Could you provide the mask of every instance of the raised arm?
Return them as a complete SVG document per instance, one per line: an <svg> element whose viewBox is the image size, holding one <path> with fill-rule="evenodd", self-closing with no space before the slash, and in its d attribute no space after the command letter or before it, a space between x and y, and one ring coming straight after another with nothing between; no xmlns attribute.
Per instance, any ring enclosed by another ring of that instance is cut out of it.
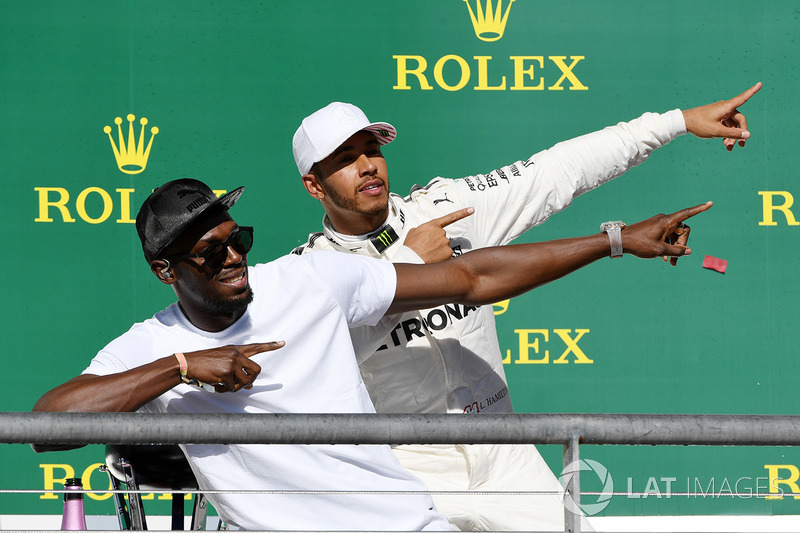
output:
<svg viewBox="0 0 800 533"><path fill-rule="evenodd" d="M426 308L452 302L476 305L486 304L516 296L564 276L610 254L609 238L604 232L589 236L538 243L513 245L480 249L441 263L423 265L395 264L398 277L395 300L389 310L390 313ZM642 258L650 258L667 256L676 257L690 254L691 250L685 245L688 228L682 223L687 219L710 208L712 203L708 202L667 215L661 214L623 228L622 233L623 252Z"/></svg>

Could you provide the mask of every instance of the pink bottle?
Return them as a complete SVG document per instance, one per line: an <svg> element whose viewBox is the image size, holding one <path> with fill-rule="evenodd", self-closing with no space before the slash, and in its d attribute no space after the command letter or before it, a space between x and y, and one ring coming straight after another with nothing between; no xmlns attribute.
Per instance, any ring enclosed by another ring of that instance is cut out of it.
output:
<svg viewBox="0 0 800 533"><path fill-rule="evenodd" d="M65 480L65 490L70 491L77 491L75 492L64 492L64 509L62 518L61 529L65 531L72 530L86 530L84 506L82 488L82 482L80 478L70 478Z"/></svg>

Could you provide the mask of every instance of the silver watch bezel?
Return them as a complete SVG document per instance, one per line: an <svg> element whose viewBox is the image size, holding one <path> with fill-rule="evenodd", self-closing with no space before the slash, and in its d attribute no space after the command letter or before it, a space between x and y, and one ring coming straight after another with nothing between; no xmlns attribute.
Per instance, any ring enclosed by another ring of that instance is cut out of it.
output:
<svg viewBox="0 0 800 533"><path fill-rule="evenodd" d="M623 247L622 245L621 230L627 226L623 221L608 221L600 224L601 231L606 233L608 235L610 243L610 257L615 258L623 256Z"/></svg>

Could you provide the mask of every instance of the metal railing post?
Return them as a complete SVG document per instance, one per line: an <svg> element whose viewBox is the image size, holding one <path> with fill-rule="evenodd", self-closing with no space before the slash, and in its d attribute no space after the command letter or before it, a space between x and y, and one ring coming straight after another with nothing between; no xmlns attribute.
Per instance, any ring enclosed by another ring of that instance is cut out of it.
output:
<svg viewBox="0 0 800 533"><path fill-rule="evenodd" d="M568 466L572 474L568 479L567 484L564 488L564 493L565 533L581 533L581 520L580 503L581 499L580 486L580 469L576 463L580 460L579 445L580 436L572 434L564 445L563 460L563 465L566 470Z"/></svg>

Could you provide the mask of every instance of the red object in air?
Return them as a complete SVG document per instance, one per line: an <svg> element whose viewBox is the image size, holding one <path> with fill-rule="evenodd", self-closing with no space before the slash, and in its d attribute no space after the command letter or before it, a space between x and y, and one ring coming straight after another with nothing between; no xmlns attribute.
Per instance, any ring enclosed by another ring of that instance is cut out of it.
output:
<svg viewBox="0 0 800 533"><path fill-rule="evenodd" d="M702 264L703 268L711 269L724 274L726 272L728 261L726 260L706 255Z"/></svg>

